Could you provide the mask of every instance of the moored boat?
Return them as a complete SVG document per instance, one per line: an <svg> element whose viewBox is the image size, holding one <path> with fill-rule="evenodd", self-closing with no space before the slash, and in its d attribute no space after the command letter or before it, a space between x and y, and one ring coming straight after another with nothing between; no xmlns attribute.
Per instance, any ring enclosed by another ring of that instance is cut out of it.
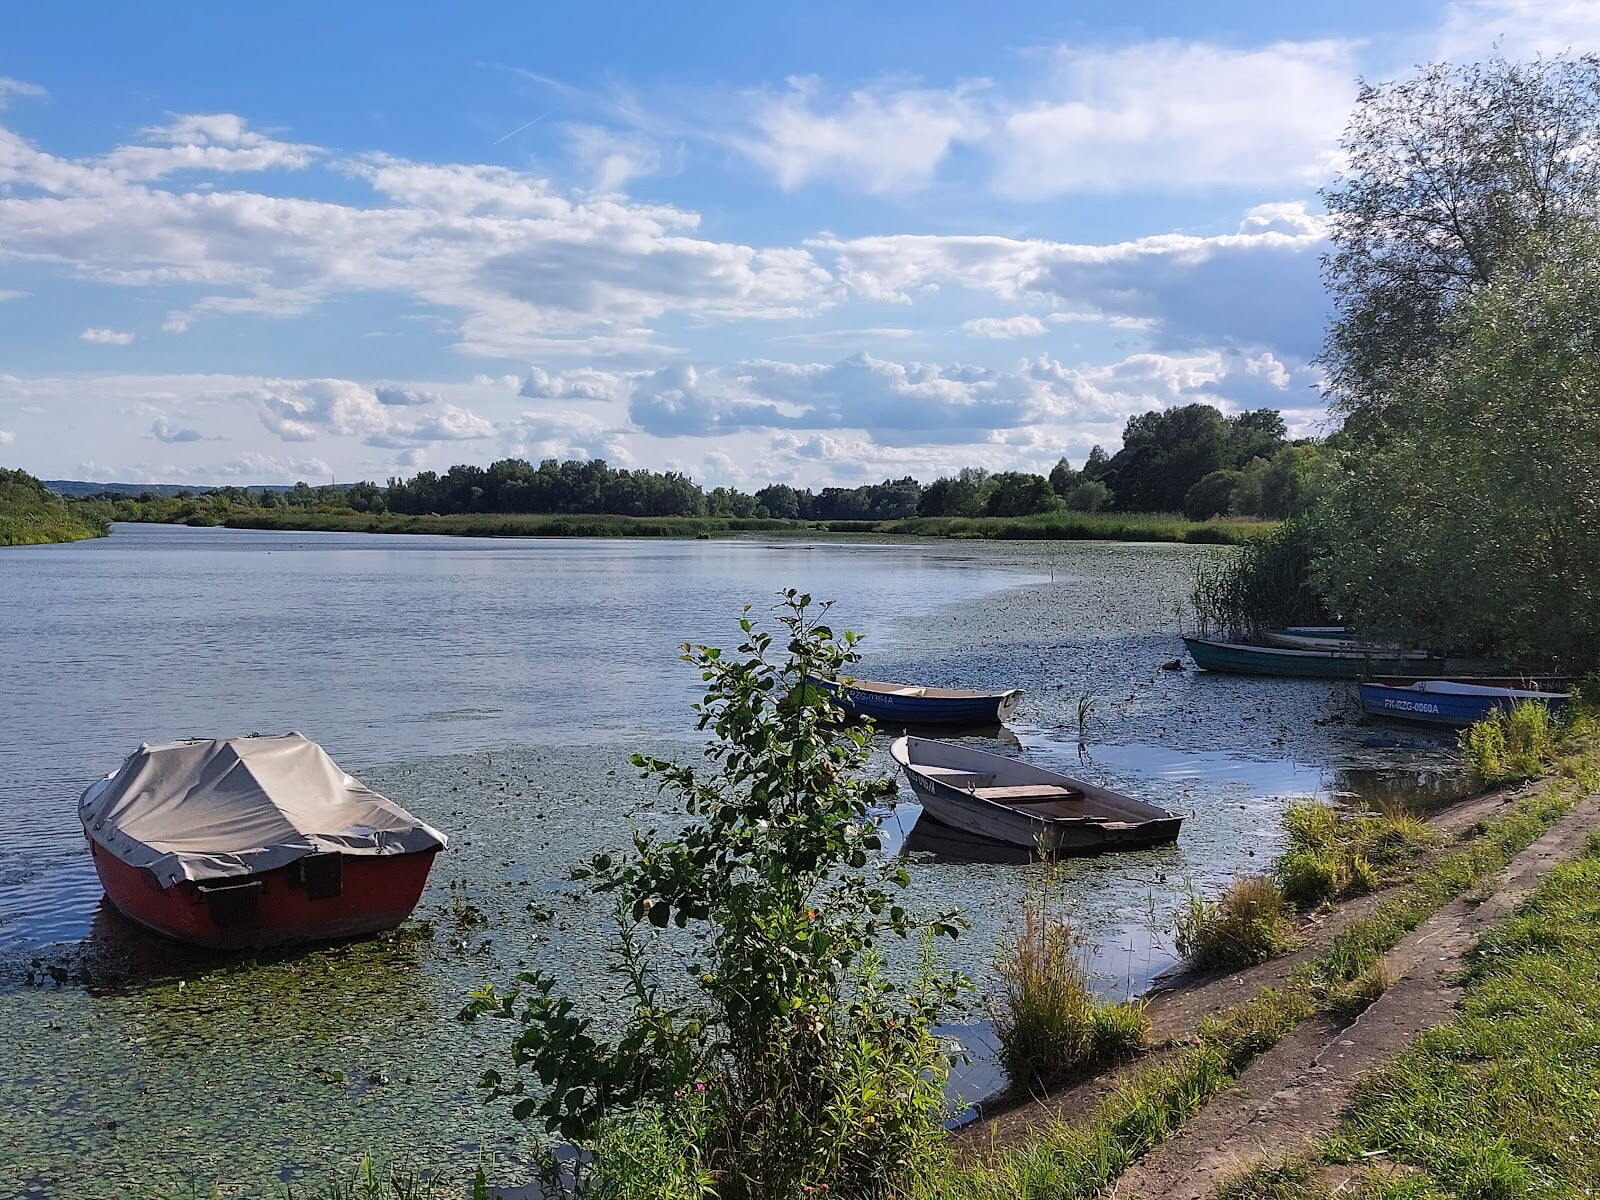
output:
<svg viewBox="0 0 1600 1200"><path fill-rule="evenodd" d="M1447 680L1426 680L1403 686L1363 683L1359 688L1361 707L1372 716L1453 727L1469 726L1496 711L1509 711L1514 705L1524 702L1542 703L1558 711L1570 704L1570 694Z"/></svg>
<svg viewBox="0 0 1600 1200"><path fill-rule="evenodd" d="M1323 649L1296 649L1225 642L1186 636L1182 639L1197 666L1204 670L1222 673L1312 678L1359 678L1374 675L1420 674L1430 671L1445 675L1453 674L1448 661L1420 651L1334 647Z"/></svg>
<svg viewBox="0 0 1600 1200"><path fill-rule="evenodd" d="M843 685L834 680L812 679L809 683L832 692L836 702L850 716L892 725L920 725L991 726L1003 722L1015 712L1022 698L1022 691L1015 689L999 692L935 687L851 678Z"/></svg>
<svg viewBox="0 0 1600 1200"><path fill-rule="evenodd" d="M949 828L1048 855L1091 854L1171 842L1177 839L1184 817L1170 810L1015 759L942 741L902 736L890 748L927 815Z"/></svg>
<svg viewBox="0 0 1600 1200"><path fill-rule="evenodd" d="M342 771L319 745L296 733L282 735L193 740L138 747L116 771L88 787L79 801L79 813L99 877L112 904L133 921L179 940L211 948L233 949L356 936L394 927L415 909L436 853L447 844L443 835Z"/></svg>

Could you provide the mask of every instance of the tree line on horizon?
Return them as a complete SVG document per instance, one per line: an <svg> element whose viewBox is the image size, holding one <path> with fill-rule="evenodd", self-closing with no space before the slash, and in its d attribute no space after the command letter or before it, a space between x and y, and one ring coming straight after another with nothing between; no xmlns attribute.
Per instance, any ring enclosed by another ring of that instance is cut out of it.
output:
<svg viewBox="0 0 1600 1200"><path fill-rule="evenodd" d="M201 492L209 504L227 507L348 509L365 513L431 514L504 513L886 521L922 517L1020 517L1059 511L1183 512L1195 521L1230 515L1283 518L1296 511L1321 458L1318 442L1289 440L1279 411L1259 408L1228 417L1212 405L1197 403L1141 414L1127 421L1122 448L1113 455L1096 445L1079 468L1062 457L1048 474L968 468L925 485L911 476L853 487L800 488L777 482L751 493L728 487L704 488L681 472L615 468L601 459L533 462L509 457L484 467L466 464L387 481L281 488L222 487ZM170 497L141 492L136 502L179 504L196 499L197 493L179 492ZM128 503L128 495L100 493L88 499Z"/></svg>

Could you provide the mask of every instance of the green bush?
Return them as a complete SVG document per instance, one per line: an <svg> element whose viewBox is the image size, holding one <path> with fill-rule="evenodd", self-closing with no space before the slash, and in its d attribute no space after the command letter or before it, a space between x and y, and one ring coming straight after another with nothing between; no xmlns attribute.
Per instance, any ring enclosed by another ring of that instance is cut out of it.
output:
<svg viewBox="0 0 1600 1200"><path fill-rule="evenodd" d="M1275 881L1262 875L1237 879L1214 901L1192 893L1176 917L1176 949L1195 969L1239 970L1292 950L1297 940L1293 911Z"/></svg>
<svg viewBox="0 0 1600 1200"><path fill-rule="evenodd" d="M488 987L475 991L462 1017L496 1016L515 1027L507 1066L482 1076L489 1099L508 1099L515 1119L540 1118L548 1129L598 1150L592 1170L603 1178L715 1178L718 1200L795 1196L810 1188L840 1196L883 1196L902 1186L942 1136L947 1051L934 1031L939 1009L962 983L927 966L914 987L891 983L878 970L879 939L954 935L960 922L953 912L914 916L894 895L910 881L903 863L883 856L872 809L894 784L865 775L871 732L845 723L828 693L800 687L806 678L846 676L859 657L853 633L833 634L804 594L784 594L776 634L741 617L742 642L733 653L705 645L682 648L703 682L698 725L711 733L701 767L638 755L633 763L681 803L689 822L671 836L637 830L628 850L596 855L572 874L594 894L614 900L620 927L614 968L623 998L619 1033L609 1036L543 973L525 972L507 992ZM687 986L658 984L667 942L693 949ZM633 1154L643 1165L605 1161L607 1129Z"/></svg>

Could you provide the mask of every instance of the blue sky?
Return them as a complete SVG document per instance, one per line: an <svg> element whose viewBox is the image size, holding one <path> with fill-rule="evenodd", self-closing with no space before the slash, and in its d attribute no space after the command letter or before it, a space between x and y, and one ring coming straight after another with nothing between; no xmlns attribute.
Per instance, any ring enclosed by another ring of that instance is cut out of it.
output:
<svg viewBox="0 0 1600 1200"><path fill-rule="evenodd" d="M1316 277L1325 231L1314 196L1338 165L1336 139L1359 77L1388 78L1427 60L1600 48L1598 0L1446 0L1424 3L593 5L23 3L12 3L0 52L0 462L55 477L212 483L374 477L506 456L601 455L618 464L679 468L709 483L847 483L975 465L1033 470L1115 441L1128 414L1202 399L1226 408L1277 406L1303 431L1323 423L1312 359L1326 316Z"/></svg>

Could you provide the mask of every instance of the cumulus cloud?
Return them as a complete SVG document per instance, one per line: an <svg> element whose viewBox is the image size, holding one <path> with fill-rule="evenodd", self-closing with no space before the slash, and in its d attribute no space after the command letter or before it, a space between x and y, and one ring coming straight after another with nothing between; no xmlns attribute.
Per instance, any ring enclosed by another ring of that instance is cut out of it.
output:
<svg viewBox="0 0 1600 1200"><path fill-rule="evenodd" d="M615 401L625 398L629 389L629 377L625 374L585 368L552 373L538 367L531 367L519 390L521 396L533 399Z"/></svg>
<svg viewBox="0 0 1600 1200"><path fill-rule="evenodd" d="M351 380L330 379L270 380L253 389L234 394L234 398L257 405L263 425L284 442L310 442L329 435L361 437L368 446L394 449L409 448L436 442L482 439L494 435L495 425L464 408L443 402L435 392L386 384L376 389ZM437 404L437 410L411 421L400 420L395 409L404 410ZM400 394L405 402L396 404L395 395Z"/></svg>
<svg viewBox="0 0 1600 1200"><path fill-rule="evenodd" d="M1161 234L1110 244L1052 242L981 235L895 235L849 239L817 238L810 245L830 260L843 283L865 299L907 304L948 286L986 293L1008 302L1039 302L1146 323L1180 346L1227 344L1265 346L1295 357L1310 357L1326 315L1326 299L1319 282L1318 257L1325 244L1324 222L1295 203L1252 208L1239 232L1209 236Z"/></svg>
<svg viewBox="0 0 1600 1200"><path fill-rule="evenodd" d="M1005 318L975 318L963 322L962 329L972 335L994 339L1007 339L1043 335L1046 331L1045 323L1037 316L1024 314Z"/></svg>
<svg viewBox="0 0 1600 1200"><path fill-rule="evenodd" d="M754 94L750 117L754 132L732 139L756 162L770 171L782 188L793 188L816 179L833 179L876 194L925 184L954 144L980 135L984 124L973 101L971 84L947 90L877 86L856 89L843 98L826 98L816 78L792 79L783 92Z"/></svg>
<svg viewBox="0 0 1600 1200"><path fill-rule="evenodd" d="M280 141L250 128L240 116L225 114L184 114L163 125L147 127L140 132L147 144L119 147L98 160L96 165L127 181L156 180L177 171L230 172L278 169L297 170L307 166L318 151L316 147Z"/></svg>
<svg viewBox="0 0 1600 1200"><path fill-rule="evenodd" d="M170 444L203 441L205 436L195 429L174 426L166 417L157 417L151 427L150 436L160 442Z"/></svg>
<svg viewBox="0 0 1600 1200"><path fill-rule="evenodd" d="M11 432L0 429L0 446L9 445L15 443L15 435Z"/></svg>
<svg viewBox="0 0 1600 1200"><path fill-rule="evenodd" d="M83 330L79 335L80 340L88 343L110 345L129 345L135 340L135 336L132 332L121 331L105 328L90 327Z"/></svg>
<svg viewBox="0 0 1600 1200"><path fill-rule="evenodd" d="M608 422L589 414L570 410L550 412L527 412L512 421L504 432L502 444L507 454L535 461L551 458L568 459L603 458L615 465L631 463L634 459L626 444L627 428L614 422Z"/></svg>
<svg viewBox="0 0 1600 1200"><path fill-rule="evenodd" d="M305 314L332 296L378 291L405 296L454 314L462 350L514 358L563 345L597 351L649 347L651 321L669 312L707 319L755 319L812 315L841 298L836 284L805 249L757 247L696 237L699 215L667 206L634 203L617 196L573 197L536 176L496 166L422 164L376 154L328 162L371 190L369 202L336 202L180 183L184 173L296 168L316 155L313 148L258 135L236 116L181 117L146 134L150 144L121 147L99 158L69 159L48 153L0 128L0 223L6 230L4 257L63 268L87 280L120 286L187 285L205 289L202 299L169 316L164 329L180 333L202 318L239 315L290 317Z"/></svg>
<svg viewBox="0 0 1600 1200"><path fill-rule="evenodd" d="M414 387L402 385L380 385L373 388L374 395L380 404L391 407L411 407L438 403L442 400L438 393Z"/></svg>
<svg viewBox="0 0 1600 1200"><path fill-rule="evenodd" d="M1023 201L1136 187L1160 190L1304 184L1326 175L1334 161L1337 136L1355 93L1357 43L1345 40L1285 41L1247 48L1165 38L1116 46L1063 44L1036 50L1023 61L1032 65L1002 85L989 80L964 80L941 88L883 80L839 94L813 78L794 79L782 90L748 94L743 128L735 123L718 135L766 170L786 190L822 179L877 194L929 184L957 146L968 145L988 160L993 190Z"/></svg>
<svg viewBox="0 0 1600 1200"><path fill-rule="evenodd" d="M1197 42L1163 40L1118 47L1060 46L1049 58L1050 69L1040 97L1003 115L992 146L998 190L1015 198L1035 200L1070 193L1108 192L1133 187L1162 189L1206 187L1277 186L1310 182L1329 172L1336 140L1355 93L1354 43L1343 41L1284 42L1242 50Z"/></svg>
<svg viewBox="0 0 1600 1200"><path fill-rule="evenodd" d="M0 302L12 301L26 297L29 293L20 290L10 289L0 289Z"/></svg>
<svg viewBox="0 0 1600 1200"><path fill-rule="evenodd" d="M752 430L824 431L860 430L879 445L899 446L970 443L1039 424L1114 423L1151 408L1198 401L1235 409L1291 400L1314 381L1306 368L1292 368L1271 354L1215 350L1185 355L1141 353L1101 367L1073 368L1044 355L1005 371L960 364L900 363L860 353L833 364L802 364L754 360L716 369L674 364L637 381L629 414L640 430L659 436L716 436Z"/></svg>

